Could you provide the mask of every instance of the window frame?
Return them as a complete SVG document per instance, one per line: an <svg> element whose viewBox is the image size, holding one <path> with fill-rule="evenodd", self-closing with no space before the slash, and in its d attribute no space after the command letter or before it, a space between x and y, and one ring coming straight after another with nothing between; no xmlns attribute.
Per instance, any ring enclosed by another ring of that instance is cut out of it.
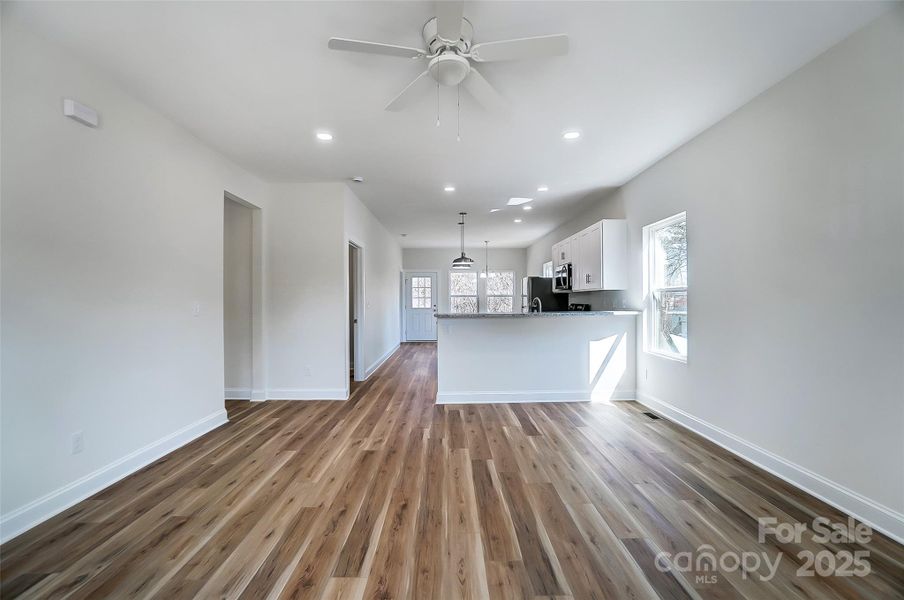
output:
<svg viewBox="0 0 904 600"><path fill-rule="evenodd" d="M498 269L488 270L486 279L484 279L484 293L486 312L489 314L515 314L516 280L517 272L513 269ZM512 283L511 294L489 294L489 285L490 274L494 273L511 273L512 277ZM490 298L511 298L511 310L507 312L489 312Z"/></svg>
<svg viewBox="0 0 904 600"><path fill-rule="evenodd" d="M478 273L472 270L468 271L456 271L450 270L448 280L449 312L456 314L480 314L480 290ZM453 294L452 279L454 275L473 275L475 282L474 284L475 294ZM454 310L453 299L458 297L465 298L475 298L476 310L472 312L458 312Z"/></svg>
<svg viewBox="0 0 904 600"><path fill-rule="evenodd" d="M687 212L683 211L676 214L647 225L643 227L643 247L644 271L643 284L644 288L643 351L647 354L686 364L690 353L690 341L688 336L685 354L664 351L655 344L653 337L656 333L654 321L660 313L657 305L657 296L663 292L684 292L689 299L689 264L687 270L685 286L665 286L657 287L654 279L656 271L655 266L654 240L656 235L660 230L681 222L685 222L685 234L687 238Z"/></svg>

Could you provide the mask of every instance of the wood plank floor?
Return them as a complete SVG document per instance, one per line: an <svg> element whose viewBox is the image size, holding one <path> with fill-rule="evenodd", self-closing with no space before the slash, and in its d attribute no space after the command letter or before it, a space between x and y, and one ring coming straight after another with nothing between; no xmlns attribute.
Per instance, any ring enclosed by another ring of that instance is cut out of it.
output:
<svg viewBox="0 0 904 600"><path fill-rule="evenodd" d="M841 513L667 421L651 419L637 403L435 406L435 344L406 344L368 381L355 387L349 402L228 402L230 422L1 547L2 598L198 598L297 599L416 598L420 599L639 598L904 598L904 548L877 534L866 544L799 542L757 541L757 517L776 517L780 523L811 522L816 515L843 522ZM762 580L768 568L697 570L658 570L656 554L693 551L705 545L715 557L746 552L781 558L772 579ZM869 551L870 574L864 577L798 576L800 552Z"/></svg>

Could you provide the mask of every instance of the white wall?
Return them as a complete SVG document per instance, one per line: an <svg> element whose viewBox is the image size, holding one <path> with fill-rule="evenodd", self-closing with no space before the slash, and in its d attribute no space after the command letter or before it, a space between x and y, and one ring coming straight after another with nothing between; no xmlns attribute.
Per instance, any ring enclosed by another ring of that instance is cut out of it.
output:
<svg viewBox="0 0 904 600"><path fill-rule="evenodd" d="M690 354L687 365L638 352L638 386L641 399L902 538L904 525L904 313L900 308L904 292L904 10L898 8L829 51L643 173L568 228L535 244L527 253L531 269L546 255L552 242L603 216L628 216L630 234L631 300L641 303L641 226L684 210L688 211Z"/></svg>
<svg viewBox="0 0 904 600"><path fill-rule="evenodd" d="M265 203L266 186L127 94L78 60L20 29L10 18L3 18L2 41L2 282L2 494L3 534L4 538L141 463L223 421L223 201L225 189L254 202ZM62 97L73 97L100 110L101 126L93 130L62 116ZM71 435L83 431L85 451L71 455Z"/></svg>
<svg viewBox="0 0 904 600"><path fill-rule="evenodd" d="M360 201L351 190L346 187L344 197L344 226L345 238L363 249L364 259L364 293L365 303L363 319L359 319L359 332L363 330L363 362L367 376L398 347L400 339L400 293L399 278L402 267L402 251L399 243Z"/></svg>
<svg viewBox="0 0 904 600"><path fill-rule="evenodd" d="M368 252L365 360L371 365L398 343L400 246L351 195L345 183L269 184L240 169L69 53L25 31L4 13L2 35L2 200L2 371L0 449L2 539L10 537L225 421L224 399L224 192L253 205L251 237L259 266L251 300L263 308L255 316L254 357L256 398L347 398L347 238L359 239ZM101 127L91 129L62 116L62 97L72 97L99 110ZM83 431L85 451L71 455L72 433Z"/></svg>
<svg viewBox="0 0 904 600"><path fill-rule="evenodd" d="M348 312L347 307L348 239L363 246L365 253L365 296L367 304L362 325L364 364L368 369L374 366L399 343L398 277L401 266L400 246L343 183L274 184L274 198L264 216L267 262L268 398L343 399L348 396Z"/></svg>
<svg viewBox="0 0 904 600"><path fill-rule="evenodd" d="M250 398L252 383L252 209L229 199L224 199L224 290L223 294L224 310L225 384L227 398Z"/></svg>
<svg viewBox="0 0 904 600"><path fill-rule="evenodd" d="M445 249L423 248L404 248L402 252L404 270L438 271L438 312L449 312L449 293L448 286L451 261L461 255L458 247ZM490 270L515 270L515 285L514 308L516 312L520 312L520 292L521 278L526 275L526 249L495 248L491 245L489 251ZM482 247L466 248L466 255L474 260L474 271L481 272L485 266L485 249ZM478 279L481 312L484 310L484 279Z"/></svg>
<svg viewBox="0 0 904 600"><path fill-rule="evenodd" d="M346 398L348 384L345 364L347 315L345 309L347 262L343 237L345 185L340 183L274 184L273 200L263 215L267 254L267 284L268 398Z"/></svg>

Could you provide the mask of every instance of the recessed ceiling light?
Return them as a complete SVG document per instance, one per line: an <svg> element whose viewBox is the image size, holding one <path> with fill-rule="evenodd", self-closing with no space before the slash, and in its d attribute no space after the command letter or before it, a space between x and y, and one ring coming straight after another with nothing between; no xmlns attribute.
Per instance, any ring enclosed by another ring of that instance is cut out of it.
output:
<svg viewBox="0 0 904 600"><path fill-rule="evenodd" d="M360 176L356 176L352 178L352 181L356 183L362 183L364 182L364 178Z"/></svg>
<svg viewBox="0 0 904 600"><path fill-rule="evenodd" d="M450 185L448 185L444 187L444 191L447 192L451 192L455 191L455 187Z"/></svg>
<svg viewBox="0 0 904 600"><path fill-rule="evenodd" d="M527 211L532 210L532 206L528 205L523 207L523 210Z"/></svg>
<svg viewBox="0 0 904 600"><path fill-rule="evenodd" d="M543 186L539 186L537 189L538 192L545 192L549 190L548 186L542 185Z"/></svg>
<svg viewBox="0 0 904 600"><path fill-rule="evenodd" d="M322 131L321 132L317 132L316 135L317 139L323 141L330 141L333 139L333 135L331 133Z"/></svg>
<svg viewBox="0 0 904 600"><path fill-rule="evenodd" d="M519 218L515 218L517 219L514 219L514 223L521 223L522 221L523 220Z"/></svg>
<svg viewBox="0 0 904 600"><path fill-rule="evenodd" d="M507 203L510 206L515 206L528 203L532 201L532 198L516 197L511 197Z"/></svg>
<svg viewBox="0 0 904 600"><path fill-rule="evenodd" d="M568 140L573 140L578 139L581 135L580 131L572 130L566 131L562 134L563 139Z"/></svg>
<svg viewBox="0 0 904 600"><path fill-rule="evenodd" d="M493 208L488 212L493 213L497 212L503 209L498 208Z"/></svg>

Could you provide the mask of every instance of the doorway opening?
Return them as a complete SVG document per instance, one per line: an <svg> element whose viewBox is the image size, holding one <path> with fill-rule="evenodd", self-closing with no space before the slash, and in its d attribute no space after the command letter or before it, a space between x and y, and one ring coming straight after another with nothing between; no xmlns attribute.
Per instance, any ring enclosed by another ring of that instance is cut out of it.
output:
<svg viewBox="0 0 904 600"><path fill-rule="evenodd" d="M437 272L421 271L405 271L403 275L403 306L404 340L408 342L417 341L437 341L437 326L435 314L437 303Z"/></svg>
<svg viewBox="0 0 904 600"><path fill-rule="evenodd" d="M223 323L224 345L224 399L229 400L265 400L266 394L263 384L262 370L261 259L261 221L259 208L227 192L224 197L223 240Z"/></svg>
<svg viewBox="0 0 904 600"><path fill-rule="evenodd" d="M364 255L362 247L350 241L348 245L348 296L347 300L348 308L348 373L351 381L364 381L366 369L363 363L363 349L364 285L363 277L364 271L363 259Z"/></svg>

